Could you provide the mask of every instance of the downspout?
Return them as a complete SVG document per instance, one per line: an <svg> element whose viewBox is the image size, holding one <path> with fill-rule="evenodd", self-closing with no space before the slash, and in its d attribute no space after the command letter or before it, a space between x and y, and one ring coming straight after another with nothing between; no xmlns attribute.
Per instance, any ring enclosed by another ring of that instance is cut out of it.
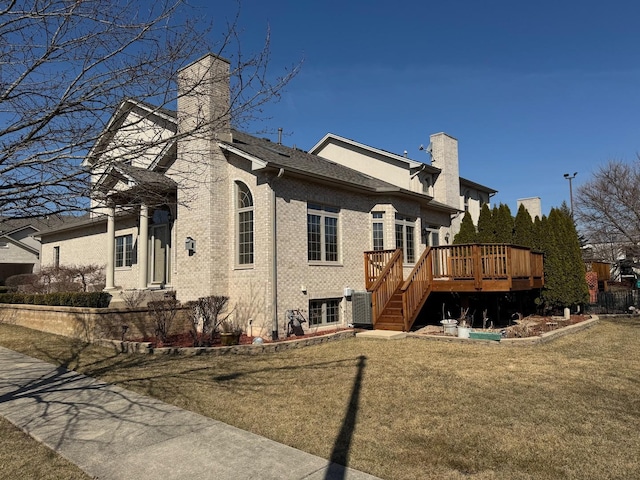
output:
<svg viewBox="0 0 640 480"><path fill-rule="evenodd" d="M271 205L271 219L272 227L271 256L272 260L271 271L272 301L273 308L272 329L272 340L278 340L278 310L277 305L278 297L277 266L277 217L276 202L277 198L273 184L274 177L271 183L271 197L270 201ZM276 178L281 178L284 174L284 169L280 168Z"/></svg>

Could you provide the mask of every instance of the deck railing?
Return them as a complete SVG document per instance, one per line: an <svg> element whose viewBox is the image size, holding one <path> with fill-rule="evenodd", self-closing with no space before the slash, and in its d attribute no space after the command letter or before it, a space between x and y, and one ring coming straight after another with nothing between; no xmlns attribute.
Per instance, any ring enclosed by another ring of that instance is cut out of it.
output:
<svg viewBox="0 0 640 480"><path fill-rule="evenodd" d="M426 247L408 278L404 283L401 289L403 297L403 319L405 331L409 331L410 325L413 321L426 300L431 291L431 286L433 279L433 268L432 263L434 258L432 254L433 251L431 247Z"/></svg>
<svg viewBox="0 0 640 480"><path fill-rule="evenodd" d="M383 258L389 258L387 264L383 266L379 274L367 288L372 294L372 316L374 325L380 315L384 310L391 298L402 284L403 280L403 271L402 250L398 249L394 251L373 251L364 253L365 261L365 272L367 272L367 283L369 283L370 275L378 269Z"/></svg>
<svg viewBox="0 0 640 480"><path fill-rule="evenodd" d="M453 291L508 291L513 288L518 289L540 287L543 283L543 255L524 247L501 244L465 244L428 247L424 250L407 280L403 282L402 257L402 250L389 250L365 252L365 274L367 290L372 291L372 300L374 324L395 292L400 287L403 299L403 319L405 330L409 329L430 293L434 291L444 291L449 288Z"/></svg>

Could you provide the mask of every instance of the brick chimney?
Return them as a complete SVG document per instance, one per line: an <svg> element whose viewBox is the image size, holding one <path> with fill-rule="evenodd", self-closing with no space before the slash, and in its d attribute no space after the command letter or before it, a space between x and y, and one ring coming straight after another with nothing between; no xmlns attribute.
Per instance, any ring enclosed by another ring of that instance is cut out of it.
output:
<svg viewBox="0 0 640 480"><path fill-rule="evenodd" d="M178 117L179 133L193 133L201 138L214 139L228 142L232 142L230 127L230 61L210 53L200 59L185 67L178 72Z"/></svg>
<svg viewBox="0 0 640 480"><path fill-rule="evenodd" d="M440 202L455 208L460 208L460 188L458 154L458 140L445 133L438 133L430 136L430 140L432 148L432 165L442 170L434 182L434 199Z"/></svg>

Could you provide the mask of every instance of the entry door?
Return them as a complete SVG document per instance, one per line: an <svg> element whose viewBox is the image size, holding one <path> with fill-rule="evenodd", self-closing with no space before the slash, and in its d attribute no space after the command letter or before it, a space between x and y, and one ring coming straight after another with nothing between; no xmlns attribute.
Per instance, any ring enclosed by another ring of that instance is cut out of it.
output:
<svg viewBox="0 0 640 480"><path fill-rule="evenodd" d="M155 225L150 226L149 239L149 259L150 273L149 277L152 284L166 284L170 282L169 274L170 270L169 266L170 254L169 229L167 224Z"/></svg>

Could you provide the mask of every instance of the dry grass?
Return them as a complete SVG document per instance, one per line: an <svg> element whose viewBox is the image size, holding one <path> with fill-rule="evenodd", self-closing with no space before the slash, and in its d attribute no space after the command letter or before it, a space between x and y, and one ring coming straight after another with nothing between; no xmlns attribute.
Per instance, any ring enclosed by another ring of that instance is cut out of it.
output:
<svg viewBox="0 0 640 480"><path fill-rule="evenodd" d="M112 382L327 458L332 458L386 479L459 478L489 479L640 478L640 354L640 319L605 320L592 329L539 346L513 347L443 343L412 339L389 341L354 339L257 357L164 357L119 355L104 349L8 325L0 325L0 345Z"/></svg>
<svg viewBox="0 0 640 480"><path fill-rule="evenodd" d="M88 480L91 478L77 467L18 429L6 420L0 416L0 478L5 479L69 480Z"/></svg>

